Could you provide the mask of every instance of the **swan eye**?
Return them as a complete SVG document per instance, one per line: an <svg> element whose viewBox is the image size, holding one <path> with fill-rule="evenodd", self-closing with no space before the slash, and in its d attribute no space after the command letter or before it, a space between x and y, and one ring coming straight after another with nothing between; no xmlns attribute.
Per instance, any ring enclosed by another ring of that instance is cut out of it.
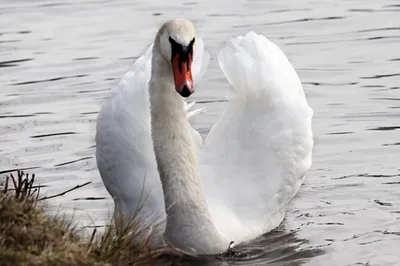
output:
<svg viewBox="0 0 400 266"><path fill-rule="evenodd" d="M185 62L188 61L188 56L193 57L193 45L195 41L195 38L193 38L187 46L185 46L175 41L173 38L169 37L169 41L171 44L171 62L176 55L179 55L180 60Z"/></svg>
<svg viewBox="0 0 400 266"><path fill-rule="evenodd" d="M176 48L182 48L182 45L180 44L170 37L169 38L169 42L171 43L171 47Z"/></svg>

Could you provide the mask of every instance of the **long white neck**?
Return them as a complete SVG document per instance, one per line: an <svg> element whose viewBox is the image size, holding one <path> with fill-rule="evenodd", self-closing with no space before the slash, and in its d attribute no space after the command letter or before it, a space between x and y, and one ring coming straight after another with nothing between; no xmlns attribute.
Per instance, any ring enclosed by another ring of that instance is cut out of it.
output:
<svg viewBox="0 0 400 266"><path fill-rule="evenodd" d="M219 252L227 248L228 244L222 238L213 224L204 196L203 187L199 174L196 151L190 132L183 99L175 90L171 66L167 60L162 56L155 45L153 49L152 68L149 91L151 108L151 120L153 144L159 173L163 188L167 217L166 231L164 235L167 241L179 248L189 251L194 249L196 253L207 254Z"/></svg>

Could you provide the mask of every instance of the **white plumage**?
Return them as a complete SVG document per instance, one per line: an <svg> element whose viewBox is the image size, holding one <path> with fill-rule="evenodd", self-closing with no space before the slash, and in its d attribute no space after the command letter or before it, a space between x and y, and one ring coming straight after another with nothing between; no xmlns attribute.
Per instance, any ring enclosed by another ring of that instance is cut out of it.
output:
<svg viewBox="0 0 400 266"><path fill-rule="evenodd" d="M231 39L222 50L218 58L221 69L232 86L229 105L218 121L212 128L205 141L204 151L200 153L201 174L205 183L207 200L210 205L213 220L223 235L229 236L235 240L249 239L277 227L283 219L286 205L297 192L311 164L313 138L311 125L312 109L308 106L301 83L294 69L280 48L260 35L251 32L246 35Z"/></svg>
<svg viewBox="0 0 400 266"><path fill-rule="evenodd" d="M218 56L219 65L232 87L228 106L203 142L197 131L190 127L191 137L197 148L199 171L204 190L204 195L212 221L221 236L226 249L230 241L240 242L249 240L278 226L284 218L285 209L289 201L297 192L311 164L313 141L311 122L313 112L307 103L300 80L292 66L280 48L263 36L252 32L229 40ZM152 137L149 92L149 81L151 76L153 44L133 65L117 86L111 90L110 96L103 104L97 120L96 149L97 164L105 186L115 201L116 209L128 214L133 212L145 201L139 212L143 226L148 226L152 221L166 221L166 215L163 190L157 166ZM200 38L196 37L196 46L192 68L195 84L205 71L209 57ZM219 252L222 247L212 248L196 247L193 241L180 238L194 238L205 245L200 239L203 235L188 236L183 234L179 236L182 245L201 253ZM160 223L158 234L161 239L165 229L165 223ZM187 112L186 116L198 115L199 110ZM185 105L187 111L193 104ZM175 221L179 222L180 217L176 217Z"/></svg>

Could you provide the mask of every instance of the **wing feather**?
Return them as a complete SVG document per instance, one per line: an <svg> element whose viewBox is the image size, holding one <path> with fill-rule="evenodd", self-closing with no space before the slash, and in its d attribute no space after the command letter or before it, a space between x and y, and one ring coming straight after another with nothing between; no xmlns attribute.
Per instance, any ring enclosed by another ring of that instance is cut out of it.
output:
<svg viewBox="0 0 400 266"><path fill-rule="evenodd" d="M131 215L140 208L139 215L145 225L152 222L165 220L165 208L162 188L152 144L150 120L150 106L148 88L151 72L152 44L147 49L134 63L115 88L111 89L109 98L105 99L103 103L97 119L96 144L96 155L97 163L104 185L114 200L117 215L120 211L126 215ZM202 38L196 38L196 54L193 61L193 73L194 81L198 82L208 65L209 55L204 49L204 44ZM200 109L189 111L193 104L188 104L186 109L188 118L196 115L201 111ZM193 129L193 134L199 147L203 145L199 134Z"/></svg>
<svg viewBox="0 0 400 266"><path fill-rule="evenodd" d="M240 241L250 239L274 228L283 220L286 205L297 192L311 164L313 137L311 125L312 109L308 106L300 80L291 64L278 46L268 40L263 36L251 32L246 35L231 39L221 51L218 58L221 69L232 87L227 108L210 132L205 141L203 150L199 153L201 173L203 177L207 199L213 219L221 233L229 239Z"/></svg>

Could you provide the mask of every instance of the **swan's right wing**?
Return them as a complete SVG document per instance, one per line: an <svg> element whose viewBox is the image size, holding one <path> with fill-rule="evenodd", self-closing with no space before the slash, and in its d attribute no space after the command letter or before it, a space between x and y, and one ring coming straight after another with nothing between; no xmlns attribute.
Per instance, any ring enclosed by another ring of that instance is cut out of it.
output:
<svg viewBox="0 0 400 266"><path fill-rule="evenodd" d="M152 144L150 126L150 107L148 91L148 84L151 72L152 44L142 56L137 59L130 70L125 74L117 86L110 91L110 97L104 101L97 120L96 145L96 155L97 163L104 185L115 201L115 214L123 213L129 216L133 214L136 210L140 210L139 214L144 220L165 219L165 212L162 189L158 173Z"/></svg>
<svg viewBox="0 0 400 266"><path fill-rule="evenodd" d="M117 209L128 216L140 209L139 215L145 224L157 220L163 221L165 217L164 197L154 154L151 136L150 107L148 87L151 72L152 44L142 56L137 59L130 70L125 74L117 86L111 90L109 98L104 101L97 119L96 146L96 155L97 163L104 185L114 200ZM208 65L209 55L204 49L204 42L199 36L196 40L196 51L192 67L194 82L198 83ZM192 129L192 134L199 148L203 145L202 139L196 130ZM200 109L189 111L193 103L187 105L186 110L188 118L198 114Z"/></svg>
<svg viewBox="0 0 400 266"><path fill-rule="evenodd" d="M282 221L287 202L296 194L311 163L313 140L311 121L313 112L307 103L301 83L295 71L283 52L278 47L263 36L251 32L246 35L231 39L221 51L218 59L222 70L232 86L228 107L211 130L205 141L203 150L200 154L200 168L204 181L205 191L213 220L220 231L228 240L241 241L252 238L272 229Z"/></svg>

